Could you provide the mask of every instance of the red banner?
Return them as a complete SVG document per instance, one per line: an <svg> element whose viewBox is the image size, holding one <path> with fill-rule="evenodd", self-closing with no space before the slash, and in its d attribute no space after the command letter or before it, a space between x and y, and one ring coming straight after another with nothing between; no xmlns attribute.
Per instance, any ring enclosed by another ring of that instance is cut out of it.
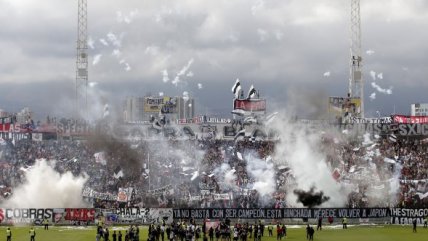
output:
<svg viewBox="0 0 428 241"><path fill-rule="evenodd" d="M428 116L413 116L397 115L393 115L392 118L393 123L402 124L428 124Z"/></svg>
<svg viewBox="0 0 428 241"><path fill-rule="evenodd" d="M250 111L265 111L266 109L266 100L254 99L235 99L234 102L234 110L241 109L239 110Z"/></svg>
<svg viewBox="0 0 428 241"><path fill-rule="evenodd" d="M11 125L12 124L9 123L5 124L0 124L0 132L9 132Z"/></svg>
<svg viewBox="0 0 428 241"><path fill-rule="evenodd" d="M66 208L65 211L66 211L65 220L82 221L93 221L95 218L95 209L91 208L84 208L80 209Z"/></svg>

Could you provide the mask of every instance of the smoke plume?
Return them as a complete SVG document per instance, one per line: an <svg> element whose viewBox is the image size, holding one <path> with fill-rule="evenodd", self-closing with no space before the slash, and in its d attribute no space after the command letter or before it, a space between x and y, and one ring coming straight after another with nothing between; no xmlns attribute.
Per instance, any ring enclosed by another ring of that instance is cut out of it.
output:
<svg viewBox="0 0 428 241"><path fill-rule="evenodd" d="M297 201L302 203L303 205L304 206L310 208L321 205L323 203L329 200L330 198L326 196L323 195L325 194L321 191L319 192L315 192L315 187L311 187L309 191L306 191L298 189L294 190L294 193L297 197Z"/></svg>
<svg viewBox="0 0 428 241"><path fill-rule="evenodd" d="M19 208L59 208L64 207L77 208L86 207L89 205L82 200L82 191L85 183L88 177L84 176L74 177L70 171L63 174L58 173L54 168L55 161L37 160L34 166L25 171L25 182L16 188L12 196L6 202L1 204L2 207Z"/></svg>

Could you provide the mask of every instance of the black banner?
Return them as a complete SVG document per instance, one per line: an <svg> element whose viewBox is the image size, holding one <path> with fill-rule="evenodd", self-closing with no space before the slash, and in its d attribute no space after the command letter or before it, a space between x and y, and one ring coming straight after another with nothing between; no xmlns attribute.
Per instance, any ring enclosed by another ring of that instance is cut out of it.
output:
<svg viewBox="0 0 428 241"><path fill-rule="evenodd" d="M241 209L225 208L223 209L174 209L173 212L174 219L188 219L192 218L197 219L221 219L225 218L236 219L271 219L294 218L316 218L321 217L325 218L329 217L338 218L382 218L391 216L389 208L357 208L353 209L343 208L322 208L318 209L298 208L274 209L269 209L265 208L259 209Z"/></svg>

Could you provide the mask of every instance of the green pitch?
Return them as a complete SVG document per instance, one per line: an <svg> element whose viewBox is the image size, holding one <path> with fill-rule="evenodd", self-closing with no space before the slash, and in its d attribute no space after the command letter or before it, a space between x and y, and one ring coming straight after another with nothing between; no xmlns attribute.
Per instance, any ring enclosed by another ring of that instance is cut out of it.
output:
<svg viewBox="0 0 428 241"><path fill-rule="evenodd" d="M345 230L338 227L333 227L325 226L322 231L315 231L314 240L325 241L359 241L363 240L386 241L392 241L413 240L411 241L427 240L428 234L428 230L418 225L417 233L413 233L411 225L402 226L382 225L376 226L352 226ZM50 227L47 231L40 227L36 227L36 241L95 241L95 227ZM299 227L289 226L287 230L287 238L284 240L306 240L306 232L304 227ZM24 241L29 240L29 227L12 227L12 241ZM141 227L139 232L142 232L141 241L147 241L147 227ZM265 234L261 241L276 241L275 229L274 232L274 237L267 237L267 228ZM6 240L6 227L0 227L0 240ZM113 230L124 230L128 227L110 227L110 241ZM253 241L253 239L248 239L248 241ZM198 240L203 241L202 238Z"/></svg>

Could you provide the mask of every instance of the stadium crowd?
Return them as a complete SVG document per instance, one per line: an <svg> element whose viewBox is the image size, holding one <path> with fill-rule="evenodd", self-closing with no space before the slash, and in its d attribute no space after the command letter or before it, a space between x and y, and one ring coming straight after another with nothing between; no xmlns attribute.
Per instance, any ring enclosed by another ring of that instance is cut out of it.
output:
<svg viewBox="0 0 428 241"><path fill-rule="evenodd" d="M287 165L274 165L276 176L276 191L266 200L252 186L255 180L246 169L247 161L244 154L252 153L262 160L271 163L277 141L241 141L237 142L221 140L152 140L148 141L134 140L130 144L109 141L106 146L101 143L94 144L88 141L55 140L37 141L27 140L11 141L5 140L0 147L0 202L14 194L14 188L24 181L26 172L33 166L37 159L55 160L55 169L60 173L71 172L75 175L88 174L89 179L84 186L99 194L85 197L93 203L94 207L107 208L140 206L149 207L234 207L247 208L264 206L277 208L290 207L286 200L288 187L293 184L293 173ZM326 155L326 160L334 178L346 186L351 186L353 191L349 195L349 207L383 206L418 207L427 205L428 181L428 164L427 143L418 139L403 139L391 140L386 136L362 140L324 135L320 142L320 148ZM377 200L371 194L377 191L393 193L394 189L399 190L397 199ZM132 188L126 201L120 202L116 199L119 188ZM222 172L232 172L234 177L232 185L222 180ZM362 182L369 175L375 182ZM398 182L394 188L394 180ZM222 168L225 163L227 168Z"/></svg>

